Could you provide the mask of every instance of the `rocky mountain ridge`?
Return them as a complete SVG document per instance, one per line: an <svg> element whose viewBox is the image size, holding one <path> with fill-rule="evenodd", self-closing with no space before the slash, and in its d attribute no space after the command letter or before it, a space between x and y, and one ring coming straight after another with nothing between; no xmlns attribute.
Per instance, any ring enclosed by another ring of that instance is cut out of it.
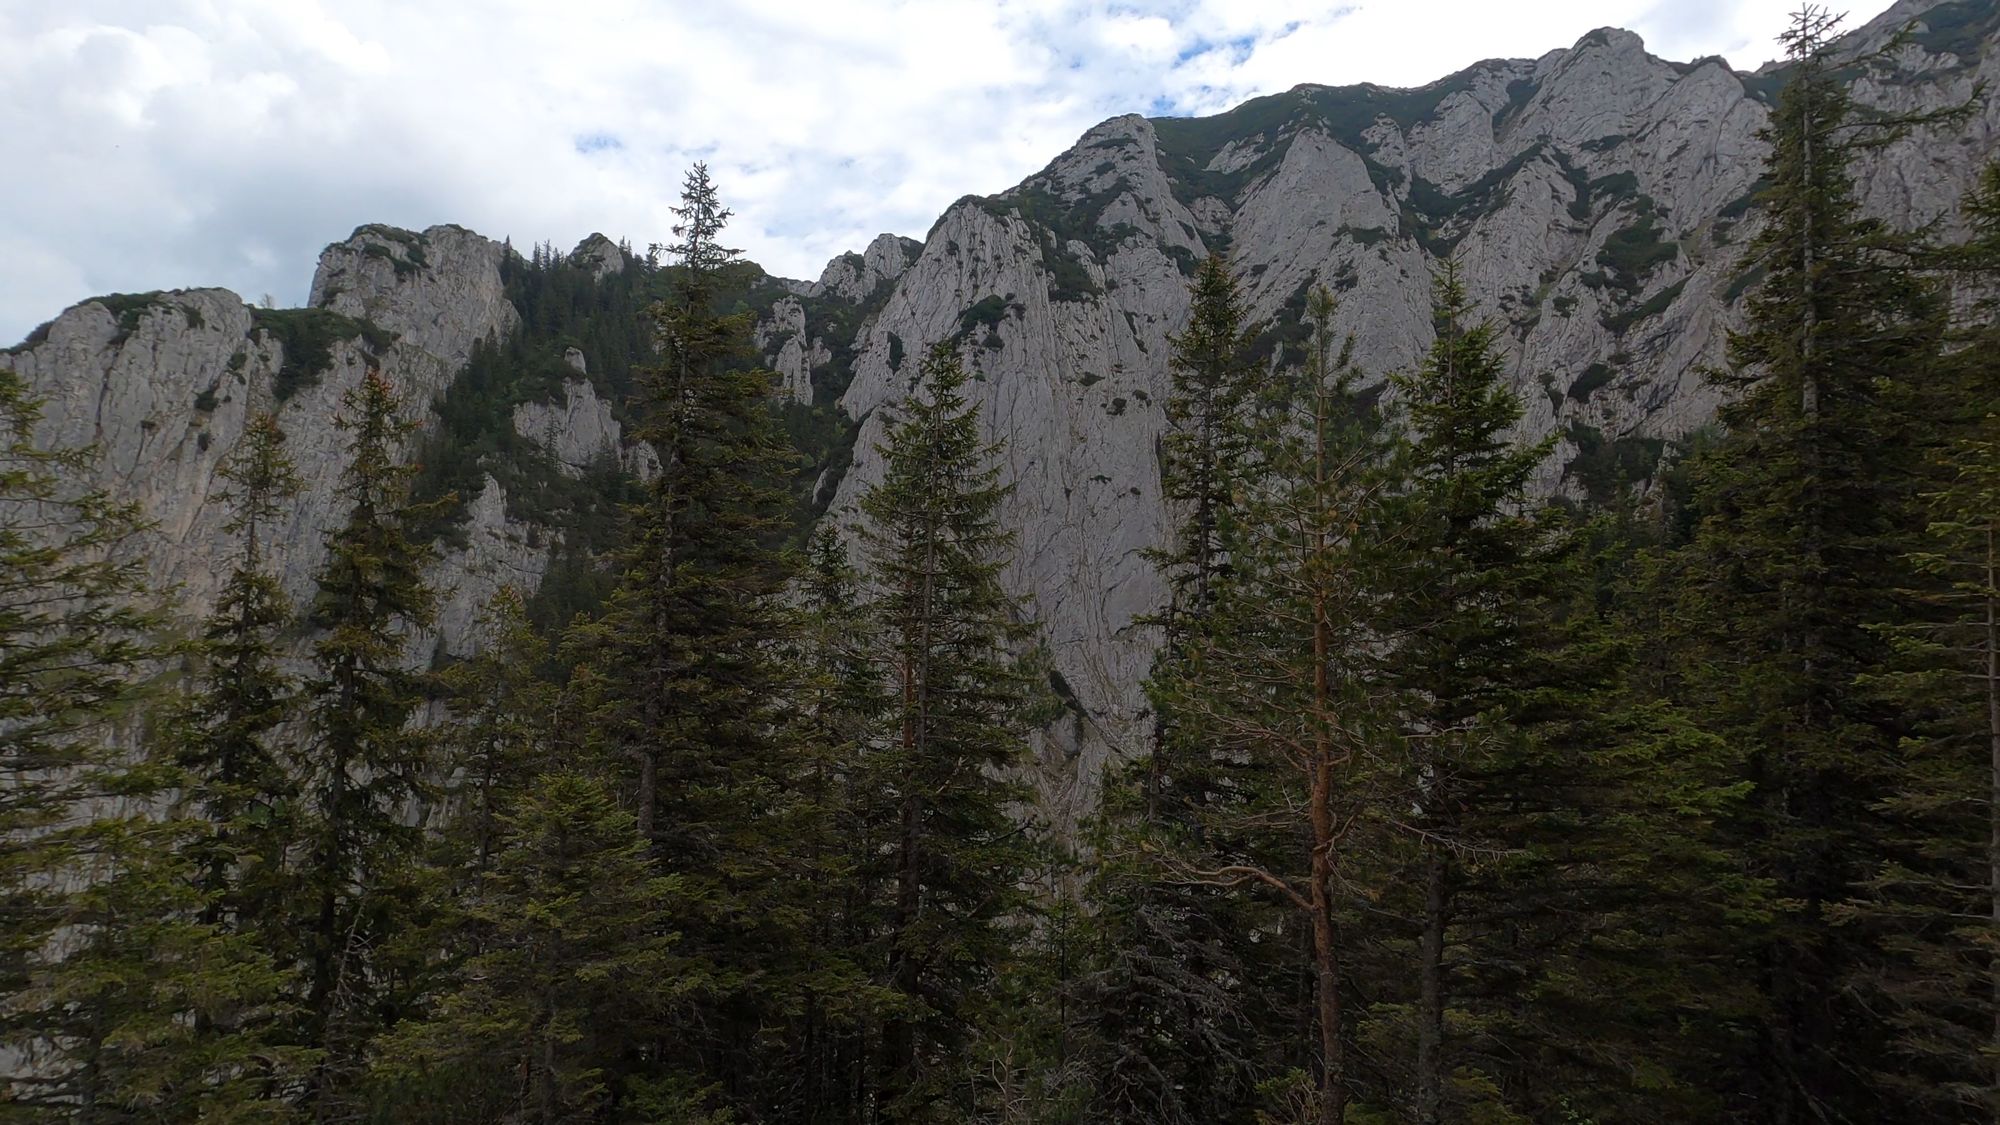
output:
<svg viewBox="0 0 2000 1125"><path fill-rule="evenodd" d="M1104 760L1136 748L1145 728L1140 683L1154 644L1140 619L1158 605L1163 589L1140 553L1166 535L1154 440L1163 426L1168 336L1187 315L1186 275L1202 252L1229 254L1273 364L1296 358L1305 293L1318 282L1342 296L1335 328L1354 334L1357 364L1373 378L1414 363L1431 342L1429 283L1442 258L1455 257L1481 312L1503 325L1512 374L1527 406L1523 437L1560 436L1540 485L1582 497L1651 473L1671 441L1708 422L1719 400L1701 372L1717 363L1756 271L1743 263L1765 149L1760 137L1781 72L1738 73L1716 58L1679 65L1652 57L1633 33L1604 29L1538 59L1485 62L1419 90L1304 86L1207 119L1112 118L1036 174L1000 197L964 199L945 213L860 340L842 407L865 424L833 510L841 514L881 471L872 454L882 416L906 378L895 358L922 341L955 337L968 341L988 422L1008 441L1009 523L1022 533L1012 584L1031 595L1078 722L1044 741L1043 778L1056 805L1083 810ZM1842 46L1858 54L1916 20L1889 69L1857 72L1851 83L1860 104L1898 115L1961 104L1995 77L2000 14L1992 3L1902 4L1849 36ZM1867 209L1901 226L1953 219L1960 194L1996 151L2000 104L1982 98L1969 121L1948 134L1917 133L1876 152L1858 176Z"/></svg>
<svg viewBox="0 0 2000 1125"><path fill-rule="evenodd" d="M218 469L235 447L252 410L275 409L304 482L288 526L272 536L272 558L288 595L304 605L324 552L322 538L346 516L336 488L346 440L334 424L340 397L370 367L379 367L402 390L405 419L422 424L480 340L507 331L518 318L498 283L499 244L454 226L418 233L366 226L322 255L308 309L255 309L227 290L207 289L105 298L76 305L1 358L45 398L38 438L51 445L92 445L98 452L98 485L135 504L150 527L135 546L156 589L176 592L181 612L197 617L211 607L231 553ZM472 643L479 609L503 583L534 588L548 560L504 514L505 494L489 478L487 490L470 499L466 546L444 553L434 575L445 594L435 632L412 640L413 655L463 649Z"/></svg>
<svg viewBox="0 0 2000 1125"><path fill-rule="evenodd" d="M920 242L886 234L809 282L747 276L743 294L760 316L756 339L824 469L808 499L842 525L881 468L873 447L923 348L943 338L965 345L989 428L1006 442L1007 522L1020 536L1008 583L1031 598L1069 715L1038 738L1037 782L1059 819L1087 809L1102 765L1137 746L1152 639L1140 622L1162 593L1141 553L1167 534L1156 455L1170 336L1187 314L1186 277L1203 254L1225 251L1243 279L1268 363L1296 360L1304 295L1314 283L1334 288L1361 367L1375 377L1412 363L1430 343L1428 281L1441 258L1457 258L1482 311L1504 325L1510 362L1528 407L1524 436L1561 435L1542 487L1581 497L1652 470L1671 441L1708 421L1717 401L1703 380L1757 275L1742 263L1764 149L1758 136L1782 73L1655 59L1632 33L1605 29L1537 59L1488 61L1420 89L1303 86L1206 119L1111 118L1011 191L954 203ZM431 441L454 438L442 404L462 392L477 350L530 332L564 358L558 369L494 413L506 434L544 450L562 478L645 473L645 451L627 447L616 386L509 287L518 254L456 226L413 232L368 225L323 254L307 310L255 310L221 289L85 301L1 357L48 399L43 437L102 449L100 480L155 521L144 551L157 582L178 587L188 614L205 611L227 555L215 475L252 407L275 404L309 484L280 555L287 590L303 597L339 512L337 398L371 364L392 376ZM471 489L435 570L448 602L435 631L412 640L413 658L466 653L479 644L475 610L498 585L540 586L575 529L502 483L530 479L492 467ZM1992 2L1903 2L1846 40L1857 51L1916 20L1890 69L1853 75L1860 102L1895 114L1961 103L2000 69L2000 8ZM1988 98L1950 135L1914 135L1874 154L1860 180L1869 210L1902 225L1949 217L2000 133L2000 109ZM583 302L650 268L599 234L567 255Z"/></svg>

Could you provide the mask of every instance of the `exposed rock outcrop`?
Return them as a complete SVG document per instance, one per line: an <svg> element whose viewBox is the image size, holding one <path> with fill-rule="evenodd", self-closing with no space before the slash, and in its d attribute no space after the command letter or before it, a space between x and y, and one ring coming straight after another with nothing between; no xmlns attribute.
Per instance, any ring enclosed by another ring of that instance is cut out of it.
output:
<svg viewBox="0 0 2000 1125"><path fill-rule="evenodd" d="M1040 737L1037 782L1058 821L1086 811L1105 763L1140 746L1146 722L1139 686L1156 642L1142 621L1163 595L1143 552L1167 537L1157 455L1171 338L1188 312L1187 278L1204 253L1227 251L1256 317L1269 320L1260 355L1274 367L1295 361L1304 294L1323 283L1341 297L1336 329L1354 334L1356 361L1375 378L1415 362L1431 341L1429 285L1441 259L1454 257L1481 312L1498 322L1526 409L1522 436L1561 439L1538 484L1549 493L1592 494L1618 474L1645 477L1670 441L1711 420L1718 399L1699 373L1717 361L1755 275L1743 262L1765 150L1759 137L1782 71L1736 72L1721 59L1663 62L1630 33L1605 29L1536 59L1489 61L1420 89L1303 86L1208 119L1111 118L1009 193L955 203L921 243L889 234L832 261L815 283L754 278L758 346L795 403L837 402L851 424L852 468L825 470L831 520L851 524L856 499L883 472L876 451L887 414L932 341L962 345L991 436L1006 440L1004 521L1020 536L1006 582L1030 601L1071 713ZM412 232L367 225L323 254L308 310L255 310L221 289L109 298L72 307L25 345L0 355L49 400L41 437L102 450L95 482L136 503L154 524L140 548L156 581L179 587L188 613L205 611L229 556L216 475L252 409L276 406L308 485L277 555L287 590L303 598L342 511L335 491L345 440L332 424L340 395L372 364L396 381L412 419L425 424L480 340L509 334L520 321L501 276L505 247L454 226ZM1905 0L1845 41L1857 51L1916 21L1891 70L1861 72L1853 89L1863 104L1904 115L1960 103L2000 76L2000 6ZM448 590L437 630L412 644L458 654L477 644L477 608L500 582L534 587L561 542L511 517L499 477L486 476L434 575ZM1917 133L1871 154L1857 173L1868 210L1899 225L1945 219L2000 140L2000 101L1987 97L1949 134ZM506 404L498 424L544 449L571 481L608 456L641 478L658 466L650 448L625 444L605 379L571 347L555 399ZM610 238L592 234L571 255L600 280L640 267Z"/></svg>
<svg viewBox="0 0 2000 1125"><path fill-rule="evenodd" d="M1422 89L1300 87L1207 120L1112 118L1015 190L953 206L853 345L853 380L841 402L850 417L867 417L834 508L837 519L880 474L881 411L906 385L896 357L936 339L960 339L980 376L972 385L994 436L1007 439L1008 525L1020 531L1020 556L1006 579L1032 601L1058 671L1079 709L1076 723L1044 740L1044 796L1057 811L1086 809L1104 763L1139 746L1145 727L1139 686L1155 640L1137 621L1158 605L1163 590L1139 553L1165 534L1156 449L1167 385L1168 336L1187 315L1186 275L1201 254L1226 248L1256 317L1270 321L1269 362L1287 362L1308 287L1323 283L1342 296L1335 329L1354 334L1356 361L1375 378L1416 362L1432 338L1428 290L1441 259L1455 258L1481 313L1502 324L1515 381L1528 408L1523 437L1561 436L1539 486L1580 496L1604 487L1612 470L1644 477L1670 441L1711 420L1718 399L1699 372L1718 362L1749 282L1741 252L1756 224L1752 203L1766 149L1759 138L1779 76L1738 74L1717 58L1682 65L1653 58L1632 33L1604 29L1538 59L1487 62ZM1922 25L1894 69L1854 83L1862 102L1899 114L1956 104L1996 76L1993 5L1904 5L1846 41L1856 50L1912 16L1939 12L1939 35ZM1994 155L2000 103L1985 99L1971 124L1946 136L1915 134L1878 152L1858 171L1869 210L1900 225L1949 216L1980 165Z"/></svg>
<svg viewBox="0 0 2000 1125"><path fill-rule="evenodd" d="M474 652L483 638L484 616L494 596L505 586L526 594L538 588L548 568L552 545L547 538L507 516L505 490L490 474L469 507L464 533L465 547L442 555L428 577L439 594L434 624L413 646L423 653L436 646L455 656Z"/></svg>
<svg viewBox="0 0 2000 1125"><path fill-rule="evenodd" d="M149 528L126 548L145 563L153 587L174 593L179 611L190 617L207 613L234 555L219 469L235 448L251 411L275 410L304 485L286 524L270 537L271 556L288 596L305 605L325 554L324 538L347 517L338 490L347 436L334 425L341 396L374 366L397 386L405 419L427 426L435 400L464 366L476 342L510 330L518 318L499 280L500 245L452 226L417 233L368 226L324 253L312 286L314 307L302 310L255 310L225 289L192 290L87 301L64 312L36 338L2 357L46 402L36 438L51 445L96 447L94 484L135 505ZM506 572L533 589L546 556L502 547L528 535L506 525L503 494L491 481L470 507L466 546L443 551L431 575L447 608L434 634L447 652L464 653L477 643L463 599L489 583L466 578Z"/></svg>
<svg viewBox="0 0 2000 1125"><path fill-rule="evenodd" d="M447 367L431 393L441 391L469 355L474 342L512 328L519 316L507 299L499 268L504 250L500 244L456 226L434 226L420 233L371 224L324 251L311 286L309 305L368 321L396 335L401 343L438 360Z"/></svg>
<svg viewBox="0 0 2000 1125"><path fill-rule="evenodd" d="M613 415L610 405L597 396L591 384L587 380L573 379L564 382L562 403L520 403L513 408L513 425L517 433L541 446L555 458L563 471L576 476L605 458L616 459L620 450L621 425Z"/></svg>
<svg viewBox="0 0 2000 1125"><path fill-rule="evenodd" d="M809 336L807 317L804 307L797 296L787 296L778 300L757 325L755 343L770 369L779 375L783 394L793 401L808 403L813 400L812 372L828 364L833 356L824 338Z"/></svg>
<svg viewBox="0 0 2000 1125"><path fill-rule="evenodd" d="M830 294L857 303L863 301L883 283L893 281L902 275L923 245L914 240L886 233L877 236L861 254L843 254L829 263L816 283L805 294L814 297Z"/></svg>
<svg viewBox="0 0 2000 1125"><path fill-rule="evenodd" d="M627 256L622 247L601 233L593 233L585 238L572 253L572 259L591 269L595 277L601 279L624 270L627 264Z"/></svg>

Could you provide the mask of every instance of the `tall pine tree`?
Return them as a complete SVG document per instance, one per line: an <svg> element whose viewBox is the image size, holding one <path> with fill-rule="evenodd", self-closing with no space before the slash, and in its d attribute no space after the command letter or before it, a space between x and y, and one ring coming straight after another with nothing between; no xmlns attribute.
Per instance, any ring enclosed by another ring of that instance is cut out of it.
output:
<svg viewBox="0 0 2000 1125"><path fill-rule="evenodd" d="M1746 876L1772 883L1772 919L1745 929L1764 1007L1739 1082L1749 1119L1781 1122L1882 1119L1899 1114L1898 1100L1872 1079L1888 1028L1852 986L1876 961L1868 927L1830 924L1886 843L1878 801L1889 785L1904 722L1897 708L1856 687L1857 678L1884 670L1889 642L1870 626L1914 617L1901 562L1916 521L1916 455L1922 435L1915 394L1936 366L1941 309L1932 285L1914 274L1907 241L1859 213L1850 167L1856 152L1894 132L1858 119L1839 68L1867 62L1831 57L1832 17L1809 7L1785 36L1792 74L1772 116L1764 227L1750 249L1751 262L1769 271L1749 303L1748 326L1730 340L1730 367L1721 380L1741 395L1719 411L1726 436L1693 466L1696 531L1682 562L1684 603L1678 615L1692 637L1688 701L1710 730L1739 749L1753 808L1736 826Z"/></svg>
<svg viewBox="0 0 2000 1125"><path fill-rule="evenodd" d="M631 823L602 782L579 773L557 771L508 791L495 820L499 844L471 894L465 916L481 936L478 950L452 973L450 987L429 1017L401 1025L383 1042L376 1075L398 1121L473 1122L516 1121L546 1125L599 1120L690 1120L686 1118L639 1116L637 1092L614 1083L623 1053L678 996L701 983L675 956L676 936L656 923L681 900L681 880L661 876Z"/></svg>
<svg viewBox="0 0 2000 1125"><path fill-rule="evenodd" d="M749 1106L765 1097L777 1064L759 1061L767 1027L795 997L802 914L792 908L786 842L774 832L773 811L795 781L779 720L788 676L780 661L790 622L783 595L793 564L777 546L790 506L783 484L794 464L775 427L771 406L773 376L747 363L751 315L718 309L737 253L718 242L728 217L704 166L696 165L684 180L667 297L652 309L660 360L638 372L636 437L658 453L659 469L627 512L628 540L615 557L619 580L602 616L571 641L595 657L575 687L594 686L589 738L666 875L685 880L692 912L661 920L682 932L685 954L704 961L712 991L683 1007L632 1050L635 1071L709 1076L724 1099Z"/></svg>
<svg viewBox="0 0 2000 1125"><path fill-rule="evenodd" d="M813 535L799 585L799 621L789 735L794 741L796 782L778 818L779 835L790 842L791 879L798 888L793 907L805 914L798 1009L793 1018L795 1078L782 1098L784 1119L805 1122L860 1122L874 1101L874 1055L883 1022L896 1006L896 995L873 968L886 963L887 917L885 893L892 870L888 845L894 839L897 817L893 778L878 752L886 735L890 698L880 664L877 626L862 599L862 581L839 534L828 525Z"/></svg>
<svg viewBox="0 0 2000 1125"><path fill-rule="evenodd" d="M1460 1077L1449 1017L1454 1005L1453 927L1472 860L1492 854L1469 814L1488 799L1491 779L1523 751L1526 734L1512 706L1523 680L1524 629L1534 614L1555 550L1549 526L1528 504L1529 481L1549 452L1549 442L1523 446L1511 437L1523 408L1507 379L1493 324L1476 319L1455 264L1447 263L1436 280L1433 313L1437 337L1420 367L1393 380L1408 421L1407 488L1391 518L1400 536L1402 579L1388 628L1394 647L1385 675L1398 694L1412 811L1405 822L1419 861L1411 880L1417 924L1413 1117L1421 1125L1434 1125L1459 1111L1452 1106L1455 1089L1482 1100L1478 1075Z"/></svg>
<svg viewBox="0 0 2000 1125"><path fill-rule="evenodd" d="M1389 441L1364 418L1351 393L1350 346L1335 345L1332 295L1321 288L1308 298L1311 352L1292 411L1275 419L1260 444L1269 479L1246 503L1228 572L1215 584L1211 626L1187 638L1174 680L1159 684L1174 713L1198 729L1216 754L1248 763L1255 787L1237 805L1203 804L1192 817L1208 847L1167 859L1172 876L1196 885L1247 889L1299 914L1308 933L1304 954L1315 1045L1310 1107L1312 1120L1327 1125L1345 1121L1348 1095L1342 968L1351 958L1337 900L1366 869L1349 853L1380 829L1391 798L1382 769L1397 735L1390 681L1380 673L1388 639L1383 628L1397 541L1381 514L1396 484ZM1240 849L1240 842L1269 834L1279 837L1260 848Z"/></svg>
<svg viewBox="0 0 2000 1125"><path fill-rule="evenodd" d="M886 977L901 1003L882 1035L882 1120L914 1123L964 1120L972 1104L967 1062L972 1013L1008 949L1027 903L1020 886L1032 859L1028 839L1009 811L1026 796L1007 774L1024 750L1019 714L1027 690L1009 647L1023 639L1022 610L999 584L1013 536L999 528L996 515L1003 496L993 449L980 434L977 408L965 398L966 373L947 343L932 348L881 447L885 477L862 496L863 541L891 691L889 742L879 751L879 776L892 786L895 808Z"/></svg>
<svg viewBox="0 0 2000 1125"><path fill-rule="evenodd" d="M187 779L181 795L193 814L211 826L192 857L200 870L200 886L212 901L209 920L262 933L273 952L283 948L278 936L286 887L286 850L292 840L295 787L280 729L298 718L297 686L282 664L280 633L294 615L268 559L272 530L301 483L283 445L285 436L272 415L259 413L247 422L241 444L222 470L232 514L224 529L236 536L237 556L204 629L196 687L169 734L174 757Z"/></svg>
<svg viewBox="0 0 2000 1125"><path fill-rule="evenodd" d="M350 507L344 526L329 535L311 620L318 631L307 684L310 730L301 800L303 866L296 882L296 927L306 971L304 1043L323 1054L306 1099L318 1120L335 1119L350 1110L370 1040L396 1019L407 998L407 959L398 944L421 905L415 892L423 806L433 793L436 772L428 736L412 727L425 695L426 674L409 668L407 634L431 621L434 598L422 574L430 552L410 531L428 510L409 499L411 468L399 459L410 424L399 419L397 391L373 364L344 396L336 424L349 435L349 460L341 475L339 496Z"/></svg>
<svg viewBox="0 0 2000 1125"><path fill-rule="evenodd" d="M541 677L549 646L528 621L525 601L517 590L505 586L491 598L481 619L489 638L483 650L447 669L438 679L452 710L440 733L451 779L445 861L460 873L474 879L489 869L499 844L499 810L550 759L557 689Z"/></svg>
<svg viewBox="0 0 2000 1125"><path fill-rule="evenodd" d="M1231 799L1217 757L1199 725L1177 711L1174 686L1186 677L1189 649L1212 627L1216 597L1240 545L1257 425L1256 370L1247 357L1252 334L1239 284L1221 255L1206 259L1190 284L1190 321L1173 339L1166 430L1160 443L1162 491L1176 522L1172 539L1151 557L1165 581L1167 600L1157 617L1161 644L1146 686L1154 717L1150 744L1138 760L1107 778L1094 846L1098 859L1087 893L1093 904L1093 955L1074 986L1085 1052L1095 1091L1092 1112L1101 1121L1181 1125L1245 1119L1254 1096L1251 973L1245 963L1248 932L1260 924L1219 890L1164 878L1160 857L1208 851L1197 823L1207 805Z"/></svg>
<svg viewBox="0 0 2000 1125"><path fill-rule="evenodd" d="M277 993L279 975L255 944L212 924L216 896L204 893L190 843L204 839L204 825L152 814L179 779L172 769L135 753L128 743L142 682L168 651L153 638L161 622L146 610L139 567L120 550L138 526L133 509L71 483L88 471L89 451L42 449L34 440L39 408L16 373L0 368L0 840L0 1054L8 1055L8 1075L0 1080L0 1120L106 1123L167 1120L276 1121L282 1108L262 1096L298 1060L262 1037Z"/></svg>
<svg viewBox="0 0 2000 1125"><path fill-rule="evenodd" d="M1993 279L2000 276L2000 165L1993 165L1966 203L1973 235L1952 257L1979 297L1972 320L1943 364L1933 415L1941 432L1928 453L1920 512L1924 524L1908 555L1910 594L1921 608L1915 619L1882 623L1893 650L1886 671L1863 676L1864 683L1904 712L1905 727L1891 789L1879 806L1890 821L1890 850L1856 896L1852 919L1881 928L1887 956L1870 980L1895 1034L1879 1080L1943 1120L1990 1121L2000 1118L2000 413L2000 366L1995 359L2000 333Z"/></svg>

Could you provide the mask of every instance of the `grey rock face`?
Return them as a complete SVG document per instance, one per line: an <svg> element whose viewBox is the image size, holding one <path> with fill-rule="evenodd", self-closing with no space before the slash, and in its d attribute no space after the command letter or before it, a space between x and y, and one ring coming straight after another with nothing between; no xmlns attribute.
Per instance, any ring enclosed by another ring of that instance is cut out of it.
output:
<svg viewBox="0 0 2000 1125"><path fill-rule="evenodd" d="M572 259L592 269L594 276L600 279L623 271L627 264L627 256L619 245L601 233L593 233L585 238L572 253Z"/></svg>
<svg viewBox="0 0 2000 1125"><path fill-rule="evenodd" d="M435 647L456 656L474 653L483 639L483 617L494 596L504 587L527 595L537 589L548 569L552 543L507 516L505 490L489 474L469 508L465 531L466 547L441 556L428 577L439 594L434 625L412 641L413 656L426 657Z"/></svg>
<svg viewBox="0 0 2000 1125"><path fill-rule="evenodd" d="M831 362L831 352L824 338L809 337L807 314L798 297L788 296L778 300L765 318L759 321L755 335L755 343L759 352L765 355L767 367L779 375L782 394L795 402L810 403L813 398L812 372Z"/></svg>
<svg viewBox="0 0 2000 1125"><path fill-rule="evenodd" d="M616 459L620 450L621 425L614 417L609 403L599 398L589 381L573 379L563 383L563 403L521 403L514 407L513 422L515 432L541 446L555 457L561 469L571 475L578 475L601 459Z"/></svg>
<svg viewBox="0 0 2000 1125"><path fill-rule="evenodd" d="M361 227L347 240L324 250L311 287L309 304L371 322L396 334L404 347L415 348L450 365L441 378L447 384L479 339L511 329L519 317L506 297L499 271L503 246L457 226L434 226L418 234L377 225Z"/></svg>
<svg viewBox="0 0 2000 1125"><path fill-rule="evenodd" d="M432 420L431 404L464 365L476 341L509 330L517 319L498 278L501 246L455 227L435 227L421 235L373 226L326 250L311 290L317 306L367 320L396 336L379 349L362 337L336 340L328 349L329 364L281 402L272 392L287 358L281 338L259 320L272 316L219 289L166 292L113 312L103 302L85 302L62 313L42 339L0 356L46 402L36 440L54 446L94 446L99 453L90 483L135 504L150 527L128 548L145 563L153 586L176 596L179 611L190 619L207 613L234 556L219 470L236 447L251 411L275 410L305 487L286 525L272 534L271 557L288 595L303 607L325 555L324 540L347 516L337 488L346 457L346 435L335 426L341 396L373 365L399 389L405 419L424 425ZM540 581L534 555L500 548L524 529L507 527L499 486L490 483L471 508L470 546L441 556L431 575L449 608L481 584L465 578L508 571ZM448 608L430 643L461 653L476 645L471 612Z"/></svg>
<svg viewBox="0 0 2000 1125"><path fill-rule="evenodd" d="M913 240L886 233L877 236L862 254L845 254L829 263L818 281L803 295L816 296L831 294L856 303L864 300L880 285L901 276L922 246Z"/></svg>
<svg viewBox="0 0 2000 1125"><path fill-rule="evenodd" d="M1635 34L1605 29L1539 59L1489 62L1420 90L1304 87L1201 122L1115 118L1091 130L1044 171L999 198L960 202L941 221L855 344L854 377L841 405L865 423L833 514L850 522L859 492L878 479L882 408L902 394L911 372L892 363L891 337L915 355L932 340L959 340L980 379L972 386L993 436L1006 439L1007 524L1020 532L1020 553L1006 580L1032 603L1057 669L1079 705L1075 721L1044 738L1039 784L1058 818L1087 809L1104 764L1140 748L1146 727L1139 686L1156 641L1138 622L1164 593L1140 551L1163 543L1170 520L1160 496L1156 441L1162 429L1168 336L1187 316L1186 274L1208 245L1226 245L1255 317L1295 326L1308 287L1324 283L1342 298L1335 328L1355 335L1357 361L1375 379L1416 362L1431 341L1429 285L1446 255L1456 260L1481 314L1501 324L1514 380L1527 407L1522 437L1561 436L1539 486L1581 496L1596 484L1578 453L1620 456L1644 469L1668 441L1710 421L1718 401L1699 371L1721 361L1726 329L1740 322L1753 193L1764 160L1762 84L1715 59L1677 65L1649 56ZM1979 166L1996 153L1996 103L1988 98L1969 127L1944 137L1911 135L1858 169L1868 209L1900 225L1950 215ZM1985 40L1956 52L1925 49L1921 33L1891 74L1856 83L1862 102L1901 114L1960 102L1999 68ZM1858 49L1928 6L1905 3L1849 40Z"/></svg>
<svg viewBox="0 0 2000 1125"><path fill-rule="evenodd" d="M989 433L1006 442L1007 522L1020 539L1006 582L1030 603L1072 711L1039 738L1035 780L1058 823L1086 813L1105 764L1141 749L1147 721L1139 688L1156 640L1141 622L1164 593L1142 552L1165 542L1172 517L1161 497L1157 454L1171 337L1188 315L1187 276L1209 248L1226 248L1255 316L1273 322L1268 363L1295 362L1285 342L1314 283L1335 289L1359 365L1375 379L1416 362L1431 342L1429 285L1443 258L1454 258L1482 314L1497 322L1526 411L1521 436L1561 439L1538 484L1547 493L1589 494L1606 455L1643 471L1670 441L1711 420L1718 400L1700 376L1740 317L1769 95L1780 76L1654 59L1634 34L1606 29L1537 59L1486 62L1420 90L1307 86L1204 120L1109 119L1008 194L954 204L922 243L885 234L808 282L778 280L756 342L795 402L845 386L839 405L861 428L828 518L851 526L859 493L882 476L875 444L928 345L943 339L964 350ZM329 346L327 367L278 404L273 393L289 358L271 317L218 289L72 307L34 341L0 357L49 400L40 437L55 444L97 444L103 455L92 481L137 504L154 525L138 548L157 583L178 587L187 614L204 613L231 558L216 474L253 409L276 408L308 486L277 551L287 591L309 596L327 532L346 516L335 491L346 442L333 423L340 395L374 364L399 386L409 418L423 424L477 343L519 323L500 276L504 247L455 226L411 232L369 225L322 255L310 305L380 327ZM1856 79L1859 100L1900 115L1957 104L2000 75L1994 9L1906 0L1848 40L1859 51L1918 21L1893 70ZM502 486L489 476L469 506L464 542L436 564L445 604L435 631L412 639L412 659L476 647L478 607L500 583L536 587L555 543L509 518ZM1857 172L1867 209L1899 225L1952 217L1960 195L2000 144L2000 101L1987 97L1966 125L1944 135L1915 134L1873 154ZM641 478L657 470L651 449L625 443L615 416L591 385L579 351L558 400L514 407L511 424L572 475L610 455ZM619 245L593 234L572 253L601 279L630 266Z"/></svg>

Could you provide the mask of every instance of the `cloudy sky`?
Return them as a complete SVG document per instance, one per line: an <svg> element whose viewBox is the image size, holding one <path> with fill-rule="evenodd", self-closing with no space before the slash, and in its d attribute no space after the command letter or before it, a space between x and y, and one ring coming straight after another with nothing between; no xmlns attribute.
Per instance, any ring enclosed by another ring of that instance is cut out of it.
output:
<svg viewBox="0 0 2000 1125"><path fill-rule="evenodd" d="M217 284L286 305L302 302L318 249L367 221L414 227L453 221L494 237L572 245L595 229L642 245L666 239L682 170L705 159L735 216L729 239L775 273L804 277L883 230L919 236L955 197L998 192L1039 168L1093 123L1118 113L1203 114L1300 83L1420 85L1484 57L1538 56L1604 24L1630 27L1671 60L1719 54L1745 69L1766 61L1793 0L1362 0L1320 5L1296 0L159 0L0 0L0 130L8 155L0 180L0 346L79 299L101 293ZM1887 2L1853 4L1856 24Z"/></svg>

